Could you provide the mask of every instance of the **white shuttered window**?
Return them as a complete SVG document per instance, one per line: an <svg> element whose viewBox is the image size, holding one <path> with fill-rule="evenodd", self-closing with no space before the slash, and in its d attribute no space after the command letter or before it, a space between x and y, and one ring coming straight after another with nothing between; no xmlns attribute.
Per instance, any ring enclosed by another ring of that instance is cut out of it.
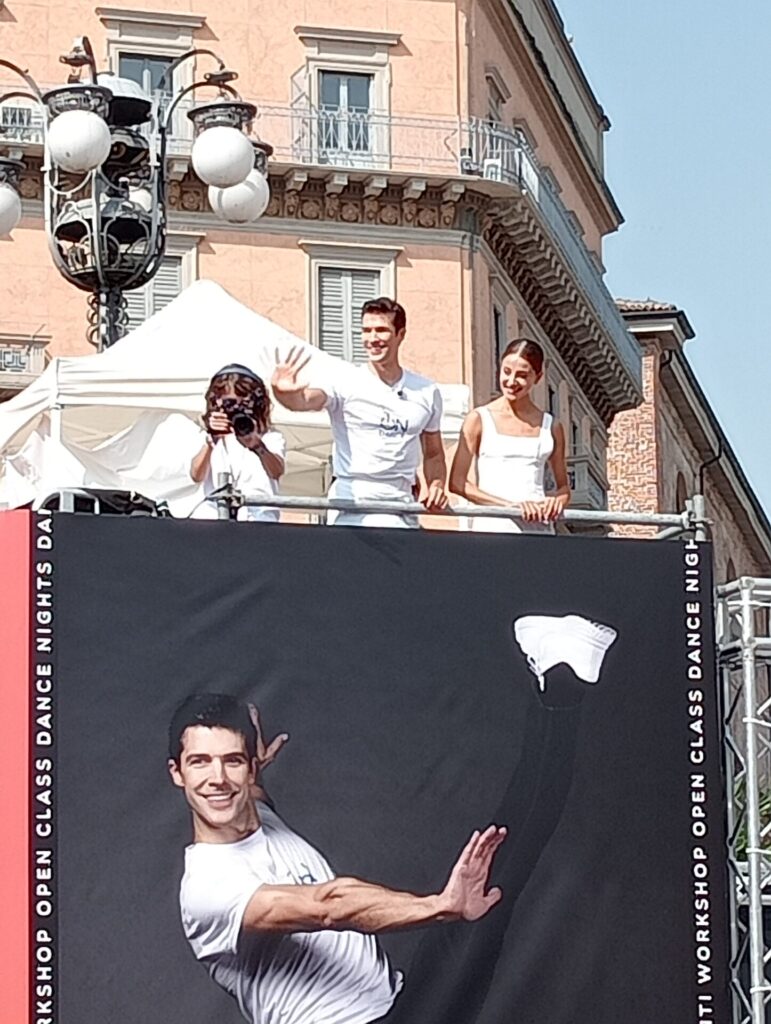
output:
<svg viewBox="0 0 771 1024"><path fill-rule="evenodd" d="M133 330L154 314L158 312L171 302L182 291L182 257L171 255L164 257L153 280L143 287L125 293L128 316L128 329Z"/></svg>
<svg viewBox="0 0 771 1024"><path fill-rule="evenodd" d="M351 269L323 266L318 268L319 338L319 347L332 355L354 362L366 362L366 356L361 337L361 309L365 302L378 296L381 291L381 276L379 271Z"/></svg>

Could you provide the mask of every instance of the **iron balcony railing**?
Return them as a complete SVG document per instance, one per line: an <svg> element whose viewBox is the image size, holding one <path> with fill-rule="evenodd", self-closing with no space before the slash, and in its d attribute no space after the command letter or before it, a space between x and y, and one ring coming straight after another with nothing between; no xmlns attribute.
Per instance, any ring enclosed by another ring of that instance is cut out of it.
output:
<svg viewBox="0 0 771 1024"><path fill-rule="evenodd" d="M499 182L526 193L539 214L542 223L633 378L639 379L639 353L603 280L602 272L582 239L573 216L569 213L520 132L505 125L479 119L463 120L451 117L414 117L332 107L318 107L305 104L259 105L255 128L260 137L274 147L274 161L293 165L320 166L332 169L476 179ZM28 106L0 105L0 143L40 143L42 139L42 115ZM189 152L193 133L184 109L176 113L168 154L178 157Z"/></svg>
<svg viewBox="0 0 771 1024"><path fill-rule="evenodd" d="M639 353L604 282L601 270L583 240L574 217L569 213L520 132L508 126L481 119L426 118L296 104L279 106L260 105L256 127L261 137L273 144L275 160L293 164L329 166L334 169L471 178L500 182L527 194L539 213L544 226L633 378L639 378Z"/></svg>

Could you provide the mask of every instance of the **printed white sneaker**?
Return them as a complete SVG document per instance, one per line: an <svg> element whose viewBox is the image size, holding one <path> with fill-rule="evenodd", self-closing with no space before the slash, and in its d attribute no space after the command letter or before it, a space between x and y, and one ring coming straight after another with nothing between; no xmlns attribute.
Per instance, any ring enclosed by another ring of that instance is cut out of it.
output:
<svg viewBox="0 0 771 1024"><path fill-rule="evenodd" d="M537 676L541 692L545 691L545 673L559 663L566 663L582 681L589 683L597 683L605 654L617 636L617 631L611 627L594 622L577 615L570 614L565 616L530 615L519 618L514 622L514 632L517 643L527 658L530 669Z"/></svg>

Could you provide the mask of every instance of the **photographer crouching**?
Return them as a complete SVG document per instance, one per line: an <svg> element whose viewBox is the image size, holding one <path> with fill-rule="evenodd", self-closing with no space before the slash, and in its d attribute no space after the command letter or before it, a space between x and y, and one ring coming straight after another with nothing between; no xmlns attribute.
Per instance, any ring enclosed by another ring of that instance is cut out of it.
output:
<svg viewBox="0 0 771 1024"><path fill-rule="evenodd" d="M203 484L205 495L210 495L217 487L220 474L228 473L235 488L249 499L278 494L278 482L284 472L285 440L280 432L272 429L270 420L271 402L264 381L247 367L239 364L230 364L218 371L211 379L206 394L206 411L202 420L206 436L201 448L191 461L190 474L195 483ZM279 521L279 510L249 506L238 509L237 519L253 521ZM206 498L191 515L193 519L217 519L218 511L216 498Z"/></svg>

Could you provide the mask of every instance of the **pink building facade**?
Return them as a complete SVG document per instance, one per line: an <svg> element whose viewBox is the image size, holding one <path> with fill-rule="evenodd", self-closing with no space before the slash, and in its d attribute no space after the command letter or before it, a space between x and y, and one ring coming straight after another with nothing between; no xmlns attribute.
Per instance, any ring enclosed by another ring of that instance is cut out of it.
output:
<svg viewBox="0 0 771 1024"><path fill-rule="evenodd" d="M8 0L0 14L0 52L30 69L43 87L63 81L59 55L70 49L73 35L88 34L100 64L152 90L170 61L193 46L212 48L239 72L239 92L259 108L253 132L275 148L270 167L271 202L263 219L246 227L222 226L209 208L205 189L190 169L191 130L183 110L177 119L170 158L170 228L166 259L154 282L129 296L131 323L139 323L196 278L213 278L245 303L311 342L350 359L362 358L357 326L360 303L375 294L391 294L407 307L409 320L405 359L416 369L444 383L468 384L473 403L486 401L496 386L496 357L509 339L524 331L544 344L550 360L539 398L567 425L577 505L600 508L607 504L607 430L617 412L635 406L642 397L640 353L603 282L602 238L619 226L621 216L603 176L603 139L609 123L574 56L551 0L422 0L289 2L255 11L253 4L134 0L130 8ZM21 99L2 104L0 145L24 159L24 220L11 239L0 240L0 395L9 396L40 372L46 356L86 352L86 297L60 278L47 253L42 218L40 116ZM209 67L203 58L178 70L174 88L185 86Z"/></svg>

